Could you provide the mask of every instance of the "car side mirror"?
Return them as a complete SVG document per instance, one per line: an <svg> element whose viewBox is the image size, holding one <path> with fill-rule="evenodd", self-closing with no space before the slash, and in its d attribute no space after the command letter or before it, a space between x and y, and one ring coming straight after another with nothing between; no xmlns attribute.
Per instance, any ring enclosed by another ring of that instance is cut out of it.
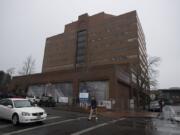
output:
<svg viewBox="0 0 180 135"><path fill-rule="evenodd" d="M12 105L7 105L8 108L12 108Z"/></svg>

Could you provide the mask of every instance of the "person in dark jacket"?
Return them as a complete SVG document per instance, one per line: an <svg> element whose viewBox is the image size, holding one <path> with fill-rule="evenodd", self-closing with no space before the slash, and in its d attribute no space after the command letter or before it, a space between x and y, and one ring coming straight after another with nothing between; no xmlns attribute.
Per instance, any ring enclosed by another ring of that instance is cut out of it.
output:
<svg viewBox="0 0 180 135"><path fill-rule="evenodd" d="M90 112L88 120L91 120L93 115L93 113L95 113L94 118L95 116L96 120L98 119L97 114L97 103L95 97L92 97L91 100Z"/></svg>

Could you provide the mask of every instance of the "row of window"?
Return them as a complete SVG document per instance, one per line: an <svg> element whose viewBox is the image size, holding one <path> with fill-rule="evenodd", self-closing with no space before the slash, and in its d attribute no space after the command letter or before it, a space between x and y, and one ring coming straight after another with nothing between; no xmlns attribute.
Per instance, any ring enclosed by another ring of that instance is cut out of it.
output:
<svg viewBox="0 0 180 135"><path fill-rule="evenodd" d="M83 64L85 61L85 49L87 41L87 31L85 30L81 31L80 30L77 34L77 45L76 60L76 64Z"/></svg>

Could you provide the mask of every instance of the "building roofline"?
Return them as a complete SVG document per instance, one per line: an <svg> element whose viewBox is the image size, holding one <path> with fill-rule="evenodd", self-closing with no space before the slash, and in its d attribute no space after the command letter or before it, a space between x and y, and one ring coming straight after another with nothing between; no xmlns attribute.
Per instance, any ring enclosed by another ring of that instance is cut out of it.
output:
<svg viewBox="0 0 180 135"><path fill-rule="evenodd" d="M133 10L119 15L114 15L106 13L104 11L94 14L90 16L89 15L88 13L85 13L78 16L79 17L85 15L87 15L89 18L97 16L102 14L105 15L113 17L122 16L126 15L127 14L133 13L137 14L137 11L135 10ZM60 36L64 34L64 32L62 32L62 33L54 35L55 36L48 37L45 39L49 39L54 38L58 36ZM75 21L74 21L70 23L64 25L64 26L69 25L73 23L77 23L79 21L77 20Z"/></svg>
<svg viewBox="0 0 180 135"><path fill-rule="evenodd" d="M47 37L46 40L59 37L59 36L63 36L65 34L63 33L59 33L61 34L57 34L50 37Z"/></svg>

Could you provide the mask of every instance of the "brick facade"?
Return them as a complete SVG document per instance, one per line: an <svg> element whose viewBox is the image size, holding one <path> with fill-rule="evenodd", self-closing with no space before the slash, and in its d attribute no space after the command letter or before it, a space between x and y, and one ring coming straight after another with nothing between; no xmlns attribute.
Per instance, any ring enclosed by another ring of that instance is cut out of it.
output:
<svg viewBox="0 0 180 135"><path fill-rule="evenodd" d="M132 87L132 74L131 69L135 63L137 65L143 69L145 78L147 76L146 72L147 58L145 40L144 36L136 11L131 12L117 16L107 14L103 12L92 16L87 15L89 14L84 14L78 17L78 20L69 24L65 25L64 33L47 38L46 41L44 56L43 62L42 73L28 76L14 77L12 84L12 90L20 86L26 88L30 85L39 84L55 83L64 82L72 82L73 86L73 96L78 98L79 88L79 83L82 81L98 81L107 80L109 83L109 95L108 99L112 99L116 102L113 105L113 109L124 111L125 110L129 110L129 99L133 98L134 94L134 90Z"/></svg>

